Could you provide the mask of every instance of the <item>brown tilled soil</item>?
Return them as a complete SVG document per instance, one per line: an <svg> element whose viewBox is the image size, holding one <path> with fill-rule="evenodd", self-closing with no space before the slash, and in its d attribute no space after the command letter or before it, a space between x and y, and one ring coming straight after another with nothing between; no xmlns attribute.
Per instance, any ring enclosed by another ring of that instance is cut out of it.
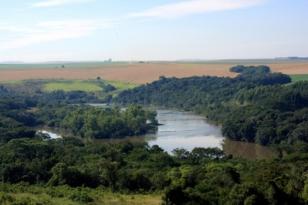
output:
<svg viewBox="0 0 308 205"><path fill-rule="evenodd" d="M105 66L101 68L77 68L73 69L67 68L62 69L58 68L45 68L39 69L35 68L23 69L15 69L7 70L9 69L0 70L0 81L24 80L33 79L80 79L78 80L94 79L99 76L103 79L121 81L141 84L151 82L158 79L159 76L174 77L183 77L207 75L216 76L235 76L235 74L229 72L229 68L233 66L232 64L194 64L160 63L150 63L148 64L131 64L115 66ZM273 71L288 74L308 74L308 63L280 63L270 65Z"/></svg>

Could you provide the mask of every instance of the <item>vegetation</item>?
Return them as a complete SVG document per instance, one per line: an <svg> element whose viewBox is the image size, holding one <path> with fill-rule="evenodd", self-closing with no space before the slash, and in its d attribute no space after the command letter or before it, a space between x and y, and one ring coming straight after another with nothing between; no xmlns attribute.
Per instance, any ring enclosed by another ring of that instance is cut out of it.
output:
<svg viewBox="0 0 308 205"><path fill-rule="evenodd" d="M196 148L191 152L181 149L175 150L172 157L157 146L149 147L143 143L122 142L118 143L85 143L75 138L66 138L62 140L44 141L37 139L16 139L4 144L0 145L0 180L5 184L0 185L1 200L20 200L13 197L20 198L25 205L36 199L41 203L45 201L63 201L67 204L71 201L83 204L98 202L101 196L109 190L115 193L121 192L127 194L126 199L132 194L141 194L160 193L165 204L304 204L308 201L306 171L308 166L307 161L307 155L303 152L295 152L280 159L269 161L249 161L231 158L223 155L221 150L210 148ZM150 200L146 196L144 200Z"/></svg>
<svg viewBox="0 0 308 205"><path fill-rule="evenodd" d="M308 81L308 74L301 74L299 75L291 75L292 81L292 82L307 81Z"/></svg>
<svg viewBox="0 0 308 205"><path fill-rule="evenodd" d="M56 95L54 94L69 95L75 93L83 94L83 96L93 96L92 99L85 100L85 102L93 102L93 98L96 98L96 102L110 102L111 98L117 95L122 91L129 89L135 88L136 86L135 84L116 81L106 81L97 76L97 80L39 80L17 81L11 81L0 84L1 85L7 88L12 92L21 94L21 93L25 96L29 97L29 95L36 96L40 93L43 95Z"/></svg>
<svg viewBox="0 0 308 205"><path fill-rule="evenodd" d="M98 84L93 82L77 81L67 81L63 82L50 82L45 84L44 86L44 90L48 92L57 91L61 90L66 92L73 91L74 91L95 92L104 90L102 89L104 88L98 85Z"/></svg>
<svg viewBox="0 0 308 205"><path fill-rule="evenodd" d="M122 90L125 90L135 88L137 87L137 85L132 83L123 82L119 81L105 81L109 84L115 87L116 89L124 91Z"/></svg>
<svg viewBox="0 0 308 205"><path fill-rule="evenodd" d="M144 134L151 130L155 130L157 123L155 118L157 113L146 110L139 106L128 106L124 111L117 107L113 108L96 108L89 106L56 106L52 107L48 107L42 107L37 111L36 116L43 124L53 128L59 128L67 131L74 136L91 139L96 139L117 138L131 136L136 136Z"/></svg>
<svg viewBox="0 0 308 205"><path fill-rule="evenodd" d="M211 120L222 125L224 135L234 140L238 140L259 143L263 145L274 144L281 144L285 143L290 144L308 142L307 134L308 132L308 119L306 119L308 103L308 82L301 82L287 86L284 85L292 81L290 77L279 73L271 73L269 67L264 66L254 67L237 66L230 69L231 71L241 73L235 78L203 77L194 77L182 79L161 77L159 81L131 90L123 92L116 100L120 103L125 104L134 103L146 105L154 105L178 108L197 112L205 115Z"/></svg>
<svg viewBox="0 0 308 205"><path fill-rule="evenodd" d="M137 87L137 85L130 83L123 82L117 81L109 81L103 80L99 77L97 77L97 80L90 80L86 81L78 80L69 80L49 81L45 81L43 84L43 90L48 92L59 91L63 91L68 92L73 91L94 92L102 92L109 93L107 92L117 91L114 93L117 93L124 90L131 89Z"/></svg>
<svg viewBox="0 0 308 205"><path fill-rule="evenodd" d="M35 92L31 94L21 92L17 92L13 89L8 88L1 86L0 91L0 142L6 142L11 139L22 138L34 138L36 134L35 128L39 126L44 126L61 129L65 130L73 135L89 139L104 138L109 138L133 136L144 134L149 131L155 129L157 123L155 117L157 113L145 110L139 106L130 106L124 110L117 108L96 108L81 104L84 102L94 102L98 99L93 95L81 92L67 92L60 91L48 93Z"/></svg>
<svg viewBox="0 0 308 205"><path fill-rule="evenodd" d="M157 194L129 194L113 193L110 191L99 188L95 189L86 188L80 187L74 188L67 186L47 187L30 185L23 183L15 185L5 184L0 184L0 204L5 205L17 204L30 205L42 205L40 204L49 205L78 205L82 204L103 205L108 205L112 204L117 205L141 205L145 204L154 205L160 205L162 201L161 200L161 196Z"/></svg>
<svg viewBox="0 0 308 205"><path fill-rule="evenodd" d="M151 147L141 139L133 142L128 139L117 142L90 140L95 139L118 138L143 134L157 127L156 114L137 105L130 105L123 109L115 107L100 109L85 105L83 103L109 102L112 98L102 100L96 94L79 91L62 91L42 92L42 82L29 82L22 86L12 85L0 86L0 204L17 204L30 205L37 204L163 204L167 205L240 204L308 204L308 142L308 82L300 82L292 84L289 76L270 72L268 66L250 67L237 66L230 69L240 74L235 78L195 77L182 79L161 77L159 81L120 93L114 101L124 104L156 105L190 110L203 114L216 123L221 123L224 134L232 139L274 145L279 153L275 159L255 161L233 158L217 148L195 148L191 151L176 148L171 155L156 145ZM35 132L38 125L67 130L71 134L61 139L51 140Z"/></svg>

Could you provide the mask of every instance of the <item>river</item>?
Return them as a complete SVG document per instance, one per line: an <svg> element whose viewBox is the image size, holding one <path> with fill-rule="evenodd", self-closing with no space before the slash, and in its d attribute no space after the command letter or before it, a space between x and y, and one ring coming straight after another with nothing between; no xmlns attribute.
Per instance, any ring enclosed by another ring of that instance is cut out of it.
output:
<svg viewBox="0 0 308 205"><path fill-rule="evenodd" d="M183 148L190 151L196 147L202 147L206 148L213 147L218 147L224 150L225 153L231 155L248 159L262 159L274 157L274 152L270 148L252 143L233 141L227 139L223 137L220 127L211 124L203 117L192 113L170 110L157 110L157 120L161 124L155 134L150 134L145 136L146 141L151 145L158 145L162 148L170 153L177 148Z"/></svg>
<svg viewBox="0 0 308 205"><path fill-rule="evenodd" d="M213 147L217 147L223 149L226 154L231 154L231 155L248 159L261 159L270 158L275 155L274 151L270 148L252 143L248 143L229 140L223 137L220 127L211 124L203 117L192 113L179 111L158 109L157 112L157 119L160 124L156 133L143 136L143 138L139 137L129 139L137 140L135 139L145 140L150 146L157 145L164 149L166 151L170 153L177 148L183 148L189 151L196 147L202 147L206 148ZM42 130L42 132L49 135L51 139L62 138L59 134L54 133L50 131ZM98 107L100 105L94 105Z"/></svg>
<svg viewBox="0 0 308 205"><path fill-rule="evenodd" d="M42 134L46 136L50 139L60 139L63 137L59 134L54 132L55 131L47 130L49 131L42 129L37 131L38 134Z"/></svg>
<svg viewBox="0 0 308 205"><path fill-rule="evenodd" d="M196 147L217 147L222 148L222 145L224 138L219 127L207 123L203 117L190 113L177 111L165 110L157 110L157 119L160 124L163 124L158 127L157 133L148 135L147 134L146 139L150 145L158 145L166 151L170 152L176 148L183 148L190 151Z"/></svg>

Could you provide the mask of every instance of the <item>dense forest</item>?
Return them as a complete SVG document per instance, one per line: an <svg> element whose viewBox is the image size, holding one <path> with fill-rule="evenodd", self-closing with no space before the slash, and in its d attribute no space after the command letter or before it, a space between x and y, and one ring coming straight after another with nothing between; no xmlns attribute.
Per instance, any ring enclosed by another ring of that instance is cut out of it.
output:
<svg viewBox="0 0 308 205"><path fill-rule="evenodd" d="M210 76L185 78L183 79L161 77L158 81L121 93L116 101L122 104L133 104L150 105L170 107L192 111L205 115L209 120L222 125L224 135L234 140L238 140L259 143L263 145L274 144L290 144L308 142L307 133L308 135L308 82L299 82L294 84L290 84L290 77L280 73L271 73L270 68L266 66L251 67L237 66L229 70L240 74L234 78L208 77Z"/></svg>
<svg viewBox="0 0 308 205"><path fill-rule="evenodd" d="M154 131L157 125L156 118L156 112L143 109L143 107L131 105L123 110L118 107L110 108L97 108L89 106L49 106L48 108L44 107L39 110L36 114L41 122L49 127L62 129L74 136L78 136L83 138L94 139L121 138L122 137L142 135L150 131Z"/></svg>
<svg viewBox="0 0 308 205"><path fill-rule="evenodd" d="M53 187L65 186L74 187L87 187L93 189L105 190L105 189L128 194L133 193L162 193L164 204L278 204L305 204L308 200L308 181L306 177L306 173L308 166L306 154L298 154L294 153L281 159L266 161L249 161L231 158L223 154L221 150L210 148L196 148L191 152L183 150L175 150L172 157L157 146L149 147L143 143L130 142L114 143L85 143L75 138L66 138L62 140L49 141L22 139L16 139L4 144L0 145L0 158L1 162L0 173L0 179L3 184L0 188L0 192L7 193L0 197L0 202L4 203L10 193L22 192L27 193L31 191L19 187L36 185L41 188L41 192L47 189L46 194L71 199L75 201L90 204L97 200L90 190L82 192L79 197L74 196L75 192L60 195L60 193L47 191ZM12 185L21 182L18 186Z"/></svg>
<svg viewBox="0 0 308 205"><path fill-rule="evenodd" d="M0 87L0 204L30 205L51 204L103 204L102 194L108 192L130 196L137 194L147 195L156 194L161 196L163 205L241 204L245 205L262 204L308 204L308 147L307 143L308 129L308 82L301 82L292 84L289 76L271 72L267 66L254 67L236 66L230 70L239 74L236 78L205 77L194 77L181 79L161 77L158 81L121 93L114 100L118 105L125 104L125 110L120 107L96 108L83 103L103 102L95 94L83 92L41 92L34 84L20 88L4 85ZM139 105L155 105L192 111L202 114L215 123L221 124L224 134L231 139L260 143L266 145L275 145L280 152L275 158L251 161L234 157L217 148L196 148L191 151L176 148L171 155L156 145L151 147L142 138L138 141L124 140L114 142L94 140L99 139L121 138L138 135L151 131L157 127L156 113ZM65 131L67 135L61 139L51 140L36 132L37 128L44 126ZM28 196L36 196L35 199Z"/></svg>

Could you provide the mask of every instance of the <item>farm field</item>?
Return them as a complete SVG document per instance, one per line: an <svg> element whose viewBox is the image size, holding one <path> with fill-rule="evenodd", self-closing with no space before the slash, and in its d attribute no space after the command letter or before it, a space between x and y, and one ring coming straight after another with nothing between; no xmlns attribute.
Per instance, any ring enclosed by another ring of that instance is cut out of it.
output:
<svg viewBox="0 0 308 205"><path fill-rule="evenodd" d="M229 68L235 65L242 64L266 64L270 66L274 72L281 72L287 74L293 75L308 74L308 61L220 61L214 62L191 62L187 63L173 62L134 63L123 63L101 64L97 63L79 64L70 64L66 65L62 68L61 64L57 65L44 64L40 65L25 65L24 69L21 65L0 65L0 81L13 81L35 79L52 79L75 80L82 80L95 79L98 77L110 81L127 82L135 84L142 84L151 82L157 80L159 76L174 77L183 77L207 75L214 76L235 76L234 73L229 72Z"/></svg>

